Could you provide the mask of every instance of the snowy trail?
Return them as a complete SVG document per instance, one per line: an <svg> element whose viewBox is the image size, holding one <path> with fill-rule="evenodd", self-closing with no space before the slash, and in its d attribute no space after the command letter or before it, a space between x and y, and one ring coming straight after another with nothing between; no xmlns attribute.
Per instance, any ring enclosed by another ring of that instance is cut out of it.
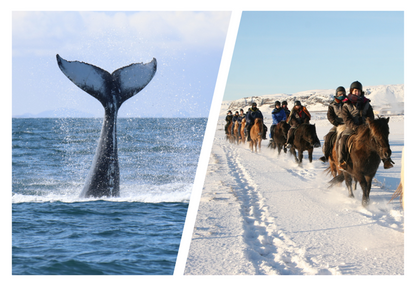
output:
<svg viewBox="0 0 416 286"><path fill-rule="evenodd" d="M247 145L236 145L228 142L220 125L218 125L210 160L186 267L185 274L258 274L262 275L286 274L305 275L326 274L330 275L361 274L404 274L404 218L398 200L388 203L399 182L400 175L401 149L403 145L403 121L392 122L393 130L390 139L395 167L389 170L379 169L374 181L370 196L370 206L366 209L361 206L362 191L359 185L353 199L347 197L345 185L328 189L328 181L332 178L324 172L328 165L317 160L322 154L321 148L314 149L312 164L306 158L300 167L289 154L277 155L277 151L267 148L268 140L262 141L262 148L259 154L252 153ZM317 123L318 136L321 140L329 129L325 121Z"/></svg>

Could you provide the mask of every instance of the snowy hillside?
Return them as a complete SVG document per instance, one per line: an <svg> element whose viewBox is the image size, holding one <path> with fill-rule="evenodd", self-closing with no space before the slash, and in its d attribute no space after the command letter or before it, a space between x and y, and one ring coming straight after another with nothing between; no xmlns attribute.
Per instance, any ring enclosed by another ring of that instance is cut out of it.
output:
<svg viewBox="0 0 416 286"><path fill-rule="evenodd" d="M295 100L300 100L303 106L307 106L309 111L326 111L328 105L333 99L335 89L321 89L319 90L311 90L289 94L281 94L267 95L248 97L232 101L224 101L221 111L221 115L225 115L228 110L232 110L233 112L242 108L246 111L250 107L252 102L256 102L263 114L271 114L271 111L274 107L274 102L277 100L281 101L286 100L288 103L289 110L293 107ZM398 84L396 85L363 86L363 88L366 97L370 99L374 110L376 114L403 114L404 110L404 84Z"/></svg>

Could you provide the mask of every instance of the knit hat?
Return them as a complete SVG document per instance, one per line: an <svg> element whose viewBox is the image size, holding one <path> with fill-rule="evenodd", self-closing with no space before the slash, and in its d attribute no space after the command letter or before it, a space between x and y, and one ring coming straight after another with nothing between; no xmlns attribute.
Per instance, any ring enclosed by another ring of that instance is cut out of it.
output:
<svg viewBox="0 0 416 286"><path fill-rule="evenodd" d="M338 96L338 92L342 91L344 94L345 96L346 92L346 91L344 87L343 86L339 86L336 90L336 92L335 96Z"/></svg>
<svg viewBox="0 0 416 286"><path fill-rule="evenodd" d="M350 87L350 92L351 92L355 89L357 89L361 91L362 93L362 84L358 81L356 81L352 83Z"/></svg>

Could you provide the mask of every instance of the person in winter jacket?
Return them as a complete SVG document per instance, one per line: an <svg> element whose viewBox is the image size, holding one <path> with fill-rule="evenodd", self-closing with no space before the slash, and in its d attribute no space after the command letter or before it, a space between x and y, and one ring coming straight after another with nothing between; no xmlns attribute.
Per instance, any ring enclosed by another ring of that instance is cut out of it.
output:
<svg viewBox="0 0 416 286"><path fill-rule="evenodd" d="M298 126L304 123L309 123L311 116L306 107L302 106L300 102L301 101L296 100L293 108L289 116L288 124L291 126L288 132L286 146L287 148L291 148L295 131Z"/></svg>
<svg viewBox="0 0 416 286"><path fill-rule="evenodd" d="M225 132L228 136L228 128L232 121L233 115L232 116L232 112L230 109L227 113L227 115L225 119L226 123L225 128Z"/></svg>
<svg viewBox="0 0 416 286"><path fill-rule="evenodd" d="M256 118L260 118L263 119L263 116L261 112L257 107L257 104L254 102L253 101L251 109L247 112L247 116L248 120L246 119L246 124L248 124L247 131L247 135L248 135L247 141L251 141L250 132L250 130L253 125ZM267 127L266 127L263 122L263 139L267 139L265 137L265 135L267 131Z"/></svg>
<svg viewBox="0 0 416 286"><path fill-rule="evenodd" d="M284 110L280 105L280 101L276 101L275 103L275 107L272 112L272 117L273 121L270 130L270 138L273 138L273 133L275 128L280 121L285 120L286 120L286 114Z"/></svg>
<svg viewBox="0 0 416 286"><path fill-rule="evenodd" d="M362 89L362 83L356 81L351 84L350 88L350 92L343 102L344 102L341 115L344 121L346 128L341 137L338 151L339 163L339 167L344 170L346 169L347 149L346 143L347 139L350 135L354 133L358 126L365 123L366 118L374 119L374 113L369 99L364 96ZM385 169L393 167L392 162L390 158L386 159L383 159Z"/></svg>
<svg viewBox="0 0 416 286"><path fill-rule="evenodd" d="M231 135L235 134L234 133L235 124L238 124L239 112L237 111L236 110L235 114L232 119Z"/></svg>
<svg viewBox="0 0 416 286"><path fill-rule="evenodd" d="M324 156L319 159L324 162L327 162L332 149L331 138L335 135L337 130L337 126L344 124L341 114L343 103L342 101L346 98L346 91L343 86L339 86L336 90L335 95L333 100L328 107L327 118L333 126L328 133L328 134L324 136L324 140L323 149Z"/></svg>
<svg viewBox="0 0 416 286"><path fill-rule="evenodd" d="M282 102L282 108L285 112L287 120L288 119L290 114L290 111L287 106L287 102L286 100Z"/></svg>

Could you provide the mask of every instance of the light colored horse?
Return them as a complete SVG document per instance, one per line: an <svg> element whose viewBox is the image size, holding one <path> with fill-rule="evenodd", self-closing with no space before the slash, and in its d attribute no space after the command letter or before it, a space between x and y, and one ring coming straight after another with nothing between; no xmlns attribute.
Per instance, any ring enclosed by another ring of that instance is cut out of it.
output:
<svg viewBox="0 0 416 286"><path fill-rule="evenodd" d="M241 124L240 134L241 138L241 142L244 144L245 144L245 140L246 140L244 131L246 123L246 119L244 117Z"/></svg>
<svg viewBox="0 0 416 286"><path fill-rule="evenodd" d="M402 150L401 167L401 179L398 187L390 200L390 201L398 197L400 197L400 202L403 209L404 209L404 146Z"/></svg>
<svg viewBox="0 0 416 286"><path fill-rule="evenodd" d="M253 152L253 147L255 147L255 151L257 154L257 149L261 150L261 144L263 129L263 120L260 118L256 118L253 125L250 130L250 135L251 139L250 144L251 151Z"/></svg>

